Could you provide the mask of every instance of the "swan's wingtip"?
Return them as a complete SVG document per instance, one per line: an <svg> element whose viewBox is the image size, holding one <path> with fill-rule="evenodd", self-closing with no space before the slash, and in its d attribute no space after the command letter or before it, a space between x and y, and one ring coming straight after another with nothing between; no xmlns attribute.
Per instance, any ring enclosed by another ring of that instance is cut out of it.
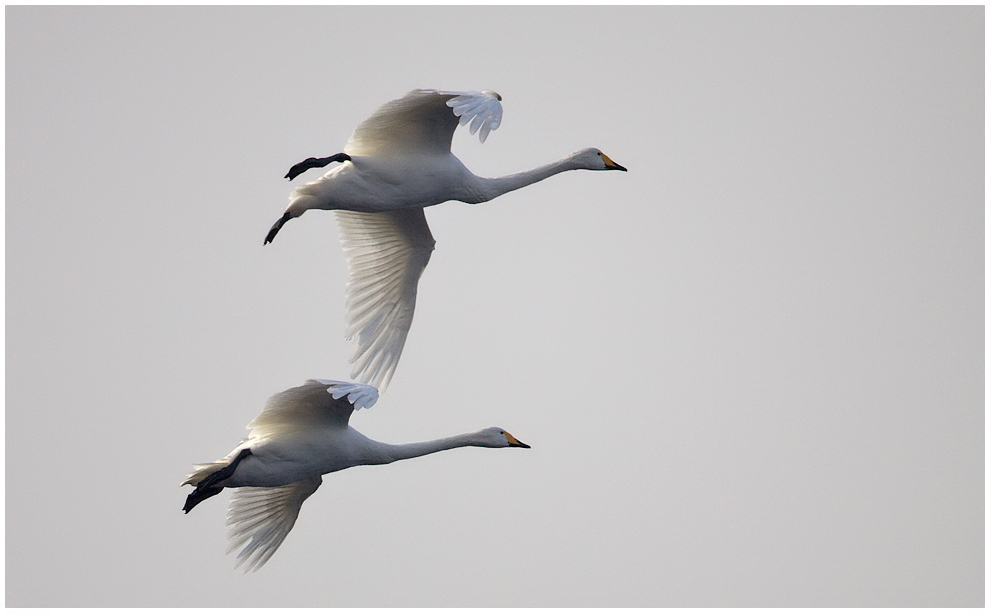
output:
<svg viewBox="0 0 991 614"><path fill-rule="evenodd" d="M336 401L346 395L348 402L352 404L355 410L359 410L363 408L369 408L375 405L379 396L379 391L374 385L351 382L346 382L335 380L319 379L315 379L316 382L328 386L327 391Z"/></svg>

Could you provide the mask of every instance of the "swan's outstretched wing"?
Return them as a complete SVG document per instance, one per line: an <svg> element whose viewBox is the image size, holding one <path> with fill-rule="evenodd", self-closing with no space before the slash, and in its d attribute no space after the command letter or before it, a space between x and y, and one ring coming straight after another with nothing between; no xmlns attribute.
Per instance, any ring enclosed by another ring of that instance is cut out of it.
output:
<svg viewBox="0 0 991 614"><path fill-rule="evenodd" d="M258 569L265 564L282 543L296 521L302 504L323 483L320 475L277 487L247 487L237 488L231 498L226 523L229 528L227 554L247 543L237 555L236 569L246 563L245 573Z"/></svg>
<svg viewBox="0 0 991 614"><path fill-rule="evenodd" d="M464 125L471 121L470 131L472 135L480 130L479 137L483 143L490 132L500 126L502 115L501 97L494 92L460 92L417 89L410 92L404 97L386 103L355 129L345 148L345 152L350 155L359 155L445 154L450 152L453 133L459 124Z"/></svg>
<svg viewBox="0 0 991 614"><path fill-rule="evenodd" d="M378 391L372 386L328 380L309 380L304 384L270 396L264 410L248 426L251 438L256 439L295 431L325 428L346 428L353 410L373 406L378 397Z"/></svg>
<svg viewBox="0 0 991 614"><path fill-rule="evenodd" d="M341 240L349 271L345 300L346 338L353 340L353 349L349 361L353 364L351 377L384 391L390 381L402 352L413 317L418 281L428 262L435 243L426 221L423 209L415 208L376 213L336 211Z"/></svg>

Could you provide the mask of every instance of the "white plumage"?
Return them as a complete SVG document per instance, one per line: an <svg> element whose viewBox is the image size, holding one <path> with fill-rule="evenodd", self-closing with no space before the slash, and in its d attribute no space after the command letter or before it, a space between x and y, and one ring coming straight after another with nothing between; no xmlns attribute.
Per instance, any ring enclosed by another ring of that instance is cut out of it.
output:
<svg viewBox="0 0 991 614"><path fill-rule="evenodd" d="M236 566L246 565L245 571L259 569L279 547L293 526L303 503L322 483L322 475L355 466L384 464L459 447L528 447L500 428L494 427L467 434L424 442L394 445L371 440L348 425L353 410L374 405L379 393L373 386L329 380L308 380L305 384L273 395L262 412L248 426L250 435L226 457L213 463L198 465L182 484L195 486L183 508L187 513L202 501L228 488L235 488L227 516L229 552L240 548Z"/></svg>
<svg viewBox="0 0 991 614"><path fill-rule="evenodd" d="M353 341L351 377L383 390L388 386L401 354L412 321L418 281L435 245L422 209L450 200L477 204L567 170L626 170L596 148L584 149L551 164L504 177L489 179L473 175L450 150L456 126L464 125L483 142L502 120L501 96L492 91L468 92L417 90L385 104L355 129L342 154L320 159L311 158L294 166L286 176L291 179L311 168L342 162L322 177L291 192L288 209L267 234L266 243L270 242L285 223L311 209L337 210L338 225L349 269L346 297L346 336Z"/></svg>
<svg viewBox="0 0 991 614"><path fill-rule="evenodd" d="M255 570L263 566L279 547L295 524L302 504L322 484L322 477L314 476L281 486L271 487L244 487L236 488L230 500L226 523L229 528L227 555L240 547L245 546L237 556L236 568L246 563L245 572Z"/></svg>

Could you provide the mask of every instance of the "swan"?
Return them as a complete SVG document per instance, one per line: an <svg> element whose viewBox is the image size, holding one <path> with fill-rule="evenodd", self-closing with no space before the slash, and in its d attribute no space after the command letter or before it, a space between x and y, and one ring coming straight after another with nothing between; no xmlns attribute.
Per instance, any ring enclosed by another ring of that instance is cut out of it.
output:
<svg viewBox="0 0 991 614"><path fill-rule="evenodd" d="M500 125L502 117L501 95L491 91L463 92L418 89L384 105L355 129L342 153L322 158L309 158L293 166L285 176L290 180L310 169L340 163L316 181L300 186L291 193L288 208L269 230L263 244L271 243L284 224L311 209L336 210L339 232L349 271L345 300L346 339L352 340L351 378L385 390L392 378L412 321L418 282L435 244L422 209L450 200L478 204L568 170L627 170L596 148L587 148L539 168L497 178L484 178L474 175L450 150L455 129L470 122L470 134L478 132L481 143Z"/></svg>
<svg viewBox="0 0 991 614"><path fill-rule="evenodd" d="M294 525L302 504L322 483L321 475L356 466L385 464L460 447L530 448L502 429L493 427L470 433L429 441L396 445L371 440L348 425L352 411L374 405L378 398L378 390L369 385L331 380L315 379L271 396L261 413L248 426L250 435L227 456L215 462L197 465L181 485L193 485L194 489L187 497L183 510L186 514L204 500L218 494L225 488L234 488L227 515L229 553L244 545L237 555L235 568L247 563L245 572L260 569L276 551Z"/></svg>

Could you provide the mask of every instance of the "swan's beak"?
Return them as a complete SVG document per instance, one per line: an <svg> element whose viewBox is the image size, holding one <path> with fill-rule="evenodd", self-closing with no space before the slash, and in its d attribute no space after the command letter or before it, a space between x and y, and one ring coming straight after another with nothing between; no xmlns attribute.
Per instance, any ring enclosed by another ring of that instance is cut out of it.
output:
<svg viewBox="0 0 991 614"><path fill-rule="evenodd" d="M505 436L509 442L509 447L518 447L525 448L530 449L528 448L532 447L518 440L508 432L504 432Z"/></svg>
<svg viewBox="0 0 991 614"><path fill-rule="evenodd" d="M611 160L605 153L599 153L604 162L607 170L618 170L626 172L627 169Z"/></svg>

